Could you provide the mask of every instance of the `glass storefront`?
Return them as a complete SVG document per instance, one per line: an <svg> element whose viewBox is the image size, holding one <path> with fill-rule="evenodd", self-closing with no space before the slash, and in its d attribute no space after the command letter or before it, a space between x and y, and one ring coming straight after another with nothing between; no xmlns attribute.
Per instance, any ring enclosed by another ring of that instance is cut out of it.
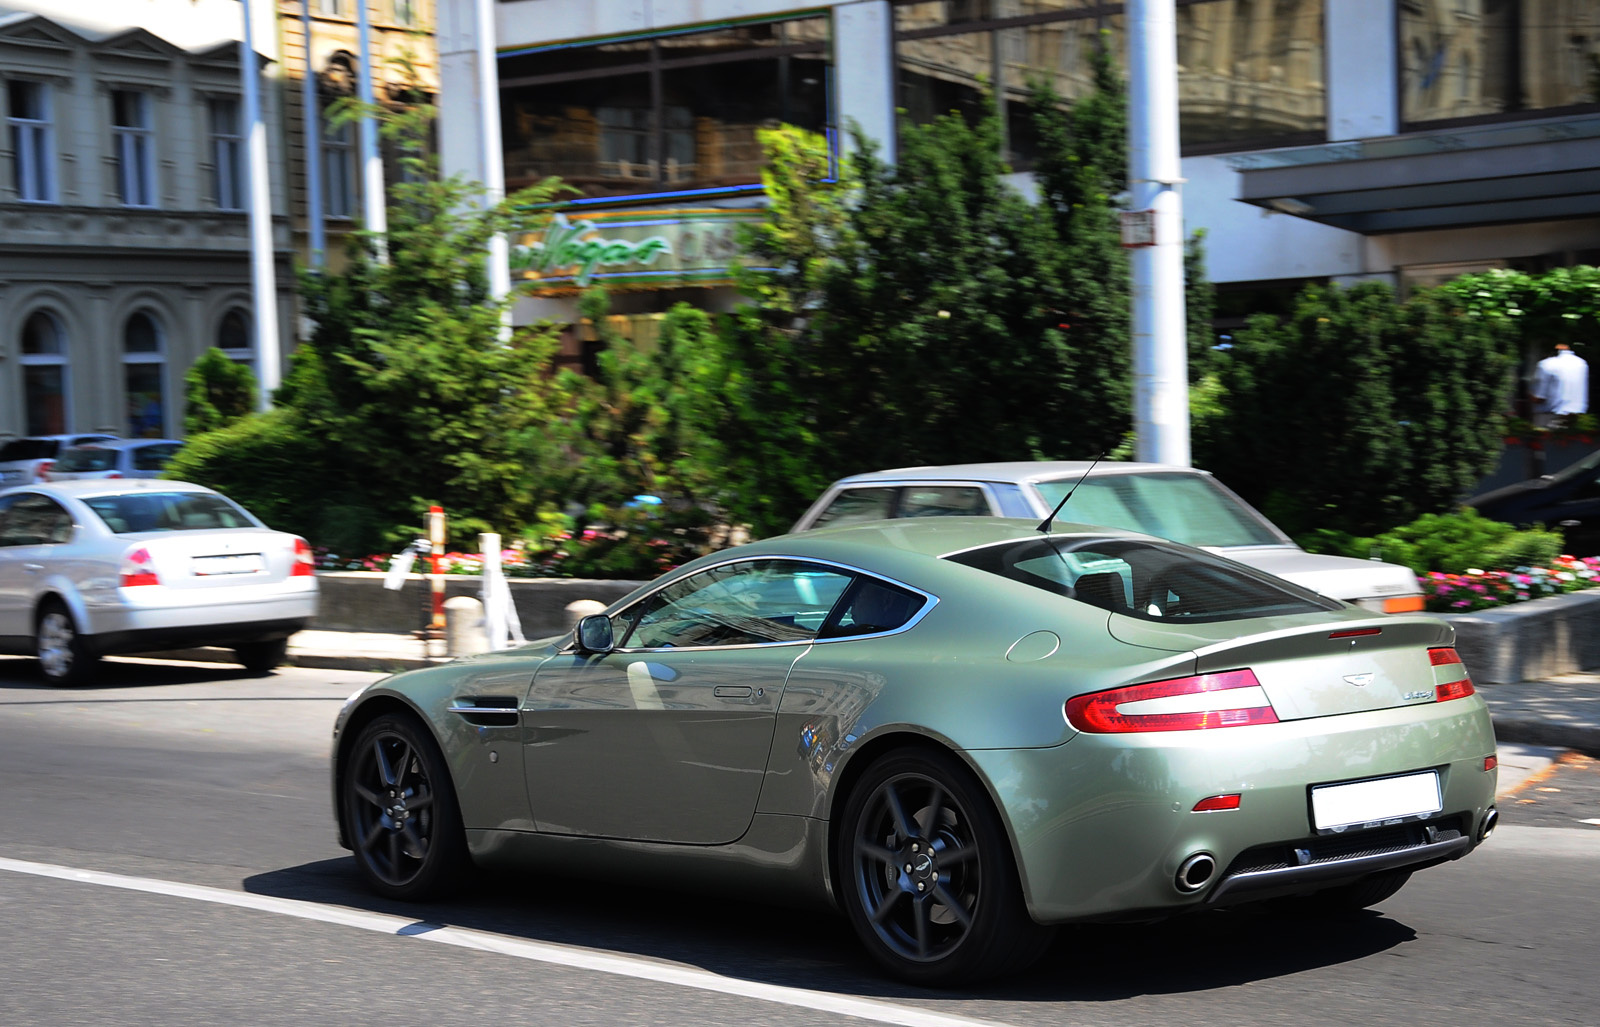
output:
<svg viewBox="0 0 1600 1027"><path fill-rule="evenodd" d="M502 139L508 189L522 188L554 174L590 197L759 184L762 161L757 129L785 123L820 132L829 128L828 18L808 17L582 46L546 48L501 57Z"/></svg>
<svg viewBox="0 0 1600 1027"><path fill-rule="evenodd" d="M898 104L914 124L957 110L970 121L982 114L982 94L993 87L1005 118L1008 160L1018 171L1030 168L1036 155L1025 101L1033 84L1041 81L1070 102L1092 89L1092 49L1108 45L1122 65L1125 51L1122 5L1055 0L918 0L898 5L895 10ZM1180 133L1186 151L1216 151L1321 140L1325 129L1323 0L1196 0L1177 8Z"/></svg>
<svg viewBox="0 0 1600 1027"><path fill-rule="evenodd" d="M1408 125L1496 118L1524 112L1532 116L1600 105L1600 5L1591 0L1409 0L1399 5L1399 52L1402 120Z"/></svg>

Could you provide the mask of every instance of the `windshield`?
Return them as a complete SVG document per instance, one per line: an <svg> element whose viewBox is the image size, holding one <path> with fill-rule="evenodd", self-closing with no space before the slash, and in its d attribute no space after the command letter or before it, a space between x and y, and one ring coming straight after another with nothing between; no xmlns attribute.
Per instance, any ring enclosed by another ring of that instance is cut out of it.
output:
<svg viewBox="0 0 1600 1027"><path fill-rule="evenodd" d="M116 463L116 451L103 448L74 448L63 453L55 469L64 472L80 472L101 471L113 469Z"/></svg>
<svg viewBox="0 0 1600 1027"><path fill-rule="evenodd" d="M112 532L118 534L163 531L251 528L260 526L248 513L222 496L208 493L171 492L139 492L116 495L87 497L83 500L100 518Z"/></svg>
<svg viewBox="0 0 1600 1027"><path fill-rule="evenodd" d="M1139 474L1107 474L1084 479L1056 519L1061 521L1107 526L1146 533L1196 547L1222 547L1285 544L1283 538L1206 475L1177 472L1154 472ZM1047 508L1053 509L1078 479L1071 477L1035 484Z"/></svg>
<svg viewBox="0 0 1600 1027"><path fill-rule="evenodd" d="M17 438L5 443L0 449L0 462L46 459L54 457L60 444L59 440L40 438Z"/></svg>
<svg viewBox="0 0 1600 1027"><path fill-rule="evenodd" d="M1203 623L1316 612L1340 608L1338 604L1271 576L1209 554L1135 540L1043 537L1017 540L950 555L946 559L1109 611L1144 620Z"/></svg>

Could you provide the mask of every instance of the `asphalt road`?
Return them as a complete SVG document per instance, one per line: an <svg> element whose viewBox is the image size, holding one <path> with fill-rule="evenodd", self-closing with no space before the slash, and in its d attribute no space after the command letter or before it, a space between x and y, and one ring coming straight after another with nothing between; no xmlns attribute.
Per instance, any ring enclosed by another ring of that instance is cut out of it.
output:
<svg viewBox="0 0 1600 1027"><path fill-rule="evenodd" d="M42 687L29 660L0 660L0 1024L646 1024L999 1023L1023 1025L1590 1024L1600 1021L1600 951L1591 940L1600 916L1600 826L1600 770L1591 762L1563 763L1503 803L1506 825L1471 858L1422 873L1378 911L1328 922L1260 912L1212 912L1157 924L1068 928L1035 971L975 992L926 993L880 980L840 920L827 914L680 894L640 881L591 882L536 875L482 876L452 903L410 908L367 896L333 835L326 772L329 725L342 699L372 675L291 669L259 680L222 667L111 660L99 687L68 692Z"/></svg>

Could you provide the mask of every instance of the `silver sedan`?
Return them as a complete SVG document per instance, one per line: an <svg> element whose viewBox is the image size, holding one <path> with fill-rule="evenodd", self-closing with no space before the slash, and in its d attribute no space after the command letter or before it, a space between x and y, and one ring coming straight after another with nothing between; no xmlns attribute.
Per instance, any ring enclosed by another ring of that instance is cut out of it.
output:
<svg viewBox="0 0 1600 1027"><path fill-rule="evenodd" d="M0 491L0 652L37 655L45 678L61 685L86 681L100 655L211 645L233 648L240 664L263 674L283 660L289 636L304 627L316 614L318 595L311 550L304 538L271 529L225 496L198 485L173 481L104 479L41 484Z"/></svg>

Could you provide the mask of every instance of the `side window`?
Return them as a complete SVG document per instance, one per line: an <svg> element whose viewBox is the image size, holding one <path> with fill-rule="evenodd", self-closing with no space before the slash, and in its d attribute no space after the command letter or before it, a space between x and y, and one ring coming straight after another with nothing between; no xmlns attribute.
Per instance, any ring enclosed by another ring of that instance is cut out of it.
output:
<svg viewBox="0 0 1600 1027"><path fill-rule="evenodd" d="M49 498L34 494L25 494L16 498L0 517L0 546L18 546L65 543L71 540L73 523L68 512Z"/></svg>
<svg viewBox="0 0 1600 1027"><path fill-rule="evenodd" d="M992 513L982 488L975 486L911 486L903 491L898 517L958 516L987 516Z"/></svg>
<svg viewBox="0 0 1600 1027"><path fill-rule="evenodd" d="M904 626L920 611L927 601L924 596L879 580L862 577L848 594L839 612L822 632L822 638L836 638L890 632Z"/></svg>
<svg viewBox="0 0 1600 1027"><path fill-rule="evenodd" d="M889 487L868 487L843 490L821 513L810 527L838 526L868 521L886 519L894 516L894 504L896 489Z"/></svg>
<svg viewBox="0 0 1600 1027"><path fill-rule="evenodd" d="M810 640L814 638L851 579L847 574L821 566L783 560L752 560L718 566L671 583L620 616L614 627L624 649L647 649L743 645Z"/></svg>
<svg viewBox="0 0 1600 1027"><path fill-rule="evenodd" d="M181 447L177 444L160 444L138 447L131 453L133 470L161 471Z"/></svg>

